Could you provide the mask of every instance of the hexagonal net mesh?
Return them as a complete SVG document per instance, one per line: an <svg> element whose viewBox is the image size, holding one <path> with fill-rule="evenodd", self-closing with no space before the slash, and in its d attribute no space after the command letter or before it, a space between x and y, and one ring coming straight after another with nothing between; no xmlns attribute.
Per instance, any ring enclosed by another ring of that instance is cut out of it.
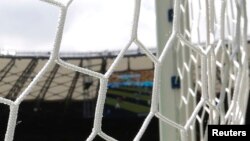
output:
<svg viewBox="0 0 250 141"><path fill-rule="evenodd" d="M185 134L189 134L187 138L183 138L180 140L207 140L207 136L208 124L244 124L249 92L249 83L247 39L247 30L246 1L242 0L230 0L212 1L191 0L189 1L180 1L179 22L184 23L177 28L177 42L175 48L177 55L177 70L181 81L180 103L179 107L180 111L179 115L179 124L184 125ZM190 19L185 18L190 16Z"/></svg>
<svg viewBox="0 0 250 141"><path fill-rule="evenodd" d="M12 141L13 139L19 105L32 90L37 83L49 69L57 63L61 66L71 70L80 72L99 79L100 83L99 92L96 106L94 123L92 132L87 139L89 141L93 140L97 135L108 141L113 141L117 140L102 131L102 118L109 78L129 47L133 44L137 45L155 65L154 76L154 83L150 111L143 124L134 139L136 141L140 140L149 123L154 116L178 130L180 134L180 140L184 141L189 140L207 140L207 124L244 124L245 119L249 87L247 43L247 32L246 1L242 0L223 0L219 1L209 0L175 0L174 6L173 27L170 38L168 40L163 51L156 58L137 37L138 22L140 15L141 0L135 0L135 4L131 36L125 47L120 52L113 63L105 74L100 73L68 63L60 59L59 54L63 31L68 8L73 0L64 1L64 2L53 0L42 0L57 7L60 11L60 17L53 50L49 60L28 86L15 101L9 100L4 98L0 98L0 102L10 106L10 114L6 133L5 137L5 141ZM173 121L163 115L159 111L159 90L164 86L160 84L162 64L166 58L166 53L172 48L174 49L177 57L176 61L177 67L176 69L178 73L181 85L180 90L179 109L179 122Z"/></svg>

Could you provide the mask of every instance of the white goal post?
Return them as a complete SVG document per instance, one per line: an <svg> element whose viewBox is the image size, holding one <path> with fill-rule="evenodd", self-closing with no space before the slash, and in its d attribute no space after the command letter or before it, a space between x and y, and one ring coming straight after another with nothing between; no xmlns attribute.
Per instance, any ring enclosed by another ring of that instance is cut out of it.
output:
<svg viewBox="0 0 250 141"><path fill-rule="evenodd" d="M177 31L175 42L172 48L168 52L165 62L163 65L161 85L165 86L161 87L160 100L160 112L166 117L171 119L177 123L189 127L185 129L188 136L182 137L180 132L176 129L160 121L160 141L185 140L207 140L207 124L244 124L248 98L249 94L249 73L248 62L249 54L247 42L247 28L246 1L242 0L160 0L156 2L157 28L157 36L158 48L161 53L164 48L166 43L170 41L172 33ZM171 79L179 78L180 88L172 88ZM171 14L174 14L174 21L169 21ZM199 53L202 49L205 54ZM205 99L207 102L200 102Z"/></svg>
<svg viewBox="0 0 250 141"><path fill-rule="evenodd" d="M178 121L178 104L177 99L181 97L178 95L179 91L178 89L172 89L171 86L171 81L170 81L172 76L177 76L177 73L176 64L172 62L174 62L175 55L176 55L173 49L169 50L166 56L165 62L163 64L161 75L162 76L161 85L164 85L164 87L161 87L160 94L160 102L159 109L161 113L169 118L174 121ZM156 12L156 22L157 42L158 54L160 54L163 50L169 37L170 37L173 24L173 21L169 21L170 16L173 16L171 12L173 12L173 0L156 0L155 6ZM160 140L163 141L175 141L179 140L179 133L177 129L170 126L166 124L162 121L159 121Z"/></svg>

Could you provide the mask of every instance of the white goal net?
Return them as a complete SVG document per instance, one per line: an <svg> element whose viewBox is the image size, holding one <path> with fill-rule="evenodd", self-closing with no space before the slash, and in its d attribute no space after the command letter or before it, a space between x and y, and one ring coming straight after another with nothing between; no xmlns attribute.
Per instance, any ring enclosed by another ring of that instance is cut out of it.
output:
<svg viewBox="0 0 250 141"><path fill-rule="evenodd" d="M97 72L71 64L61 59L59 55L67 13L69 7L73 0L41 0L54 6L60 10L60 16L53 49L49 60L24 91L14 101L4 98L0 98L0 102L10 107L10 112L7 130L5 136L5 141L13 141L14 134L19 106L47 71L56 64L73 71L77 71L99 79L100 84L94 119L93 129L86 141L92 141L97 135L108 141L114 141L120 139L114 139L112 135L108 135L102 131L102 120L109 79L111 75L120 62L127 50L134 44L141 49L154 64L154 74L153 87L150 111L145 120L142 126L135 137L133 141L139 141L147 128L152 118L155 117L174 128L178 130L181 141L194 140L207 140L207 128L209 124L244 124L248 99L249 89L249 76L247 42L247 25L246 0L175 0L173 11L173 27L163 51L156 56L151 53L147 46L138 37L138 26L140 16L141 0L135 0L134 11L131 35L129 39L105 74ZM174 121L162 114L159 110L159 94L164 95L159 91L165 85L160 85L162 77L162 67L166 59L166 55L172 48L176 54L176 70L178 74L175 81L180 81L180 96L178 105L179 121Z"/></svg>

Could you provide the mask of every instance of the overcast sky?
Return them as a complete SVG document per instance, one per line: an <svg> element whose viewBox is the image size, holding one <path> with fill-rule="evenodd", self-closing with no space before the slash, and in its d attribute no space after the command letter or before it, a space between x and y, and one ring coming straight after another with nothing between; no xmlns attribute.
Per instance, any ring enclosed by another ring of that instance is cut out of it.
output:
<svg viewBox="0 0 250 141"><path fill-rule="evenodd" d="M62 51L90 51L113 50L120 50L127 42L130 35L134 4L134 0L74 0L68 12L61 50ZM55 36L56 29L59 12L58 8L47 4L38 0L0 0L0 49L3 50L30 51L51 51L53 44L53 40ZM155 0L142 0L142 4L139 28L139 38L143 43L149 47L156 47L155 19L155 13L154 4Z"/></svg>
<svg viewBox="0 0 250 141"><path fill-rule="evenodd" d="M127 42L130 35L133 11L134 0L74 0L68 12L61 50L62 51L89 51L112 50L120 50ZM43 51L48 51L52 49L59 13L58 8L47 4L38 0L0 0L0 48L8 50ZM154 1L150 0L143 0L142 5L142 12L140 20L139 33L139 37L144 43L150 47L155 47L156 43L155 30L155 24Z"/></svg>

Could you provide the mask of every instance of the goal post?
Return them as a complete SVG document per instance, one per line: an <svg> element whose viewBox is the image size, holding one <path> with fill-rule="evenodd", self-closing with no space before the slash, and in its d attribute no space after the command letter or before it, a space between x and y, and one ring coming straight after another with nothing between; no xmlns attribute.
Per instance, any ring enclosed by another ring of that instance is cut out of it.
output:
<svg viewBox="0 0 250 141"><path fill-rule="evenodd" d="M246 1L242 0L234 0L230 1L224 0L217 1L213 0L160 0L156 2L156 21L158 54L165 53L166 57L162 63L159 103L160 114L169 119L184 127L184 129L178 130L166 124L161 120L159 121L160 127L160 141L185 140L207 140L208 132L208 124L245 124L245 119L249 90L249 70L248 61L247 30ZM167 45L169 41L174 42L171 47ZM167 47L171 48L164 52L163 50ZM189 135L184 137L185 133Z"/></svg>
<svg viewBox="0 0 250 141"><path fill-rule="evenodd" d="M174 50L169 50L166 56L161 72L162 80L161 78L161 83L160 85L162 86L160 90L160 101L159 109L162 114L163 115L174 121L178 121L177 103L177 99L181 98L178 94L178 89L173 89L171 86L171 78L173 78L178 75L177 74L175 59L175 55ZM158 55L161 54L169 37L170 37L172 29L173 7L173 0L157 0L155 1L156 11L156 31ZM177 129L170 126L164 123L163 121L159 120L159 124L160 138L161 141L178 141L179 139L179 133Z"/></svg>

